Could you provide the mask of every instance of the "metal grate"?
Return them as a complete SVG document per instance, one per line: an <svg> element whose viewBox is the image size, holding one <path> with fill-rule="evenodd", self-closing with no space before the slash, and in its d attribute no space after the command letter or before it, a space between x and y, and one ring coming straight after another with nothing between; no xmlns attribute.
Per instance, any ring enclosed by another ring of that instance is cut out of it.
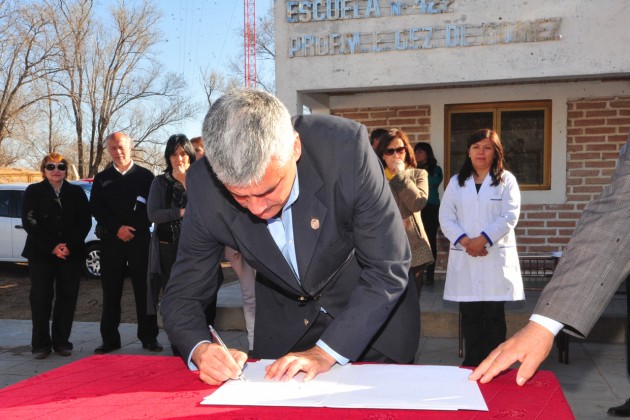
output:
<svg viewBox="0 0 630 420"><path fill-rule="evenodd" d="M559 257L550 253L524 253L519 255L522 276L525 290L542 290L553 275Z"/></svg>

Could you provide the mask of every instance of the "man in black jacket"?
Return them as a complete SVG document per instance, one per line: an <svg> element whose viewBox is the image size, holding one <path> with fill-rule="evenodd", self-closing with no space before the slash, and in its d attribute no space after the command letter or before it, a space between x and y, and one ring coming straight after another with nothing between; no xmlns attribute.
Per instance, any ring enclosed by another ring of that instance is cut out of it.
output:
<svg viewBox="0 0 630 420"><path fill-rule="evenodd" d="M165 329L192 369L200 369L200 379L212 385L239 376L247 355L233 349L230 356L221 346L211 343L203 311L217 293L219 264L225 245L237 250L252 268L256 269L256 312L253 357L279 359L266 371L269 379L289 379L302 370L306 381L335 365L355 361L411 363L418 347L420 314L415 285L407 280L411 253L401 217L385 179L383 169L369 144L366 127L355 122L332 116L299 116L292 122L287 109L278 99L265 92L247 89L230 91L214 103L205 120L203 133L209 165L202 161L193 164L187 174L188 203L183 221L177 257L161 306Z"/></svg>
<svg viewBox="0 0 630 420"><path fill-rule="evenodd" d="M100 327L103 343L94 350L99 355L121 348L119 329L121 310L120 306L126 266L128 266L134 292L138 325L137 336L141 340L143 348L152 351L162 351L162 346L155 340L158 334L157 319L155 315L147 315L147 288L146 284L148 255L150 235L150 224L146 209L146 201L154 175L148 170L134 163L131 158L131 138L123 132L114 132L106 138L106 147L114 164L96 175L91 194L92 213L97 221L101 239L101 260L103 299L103 309Z"/></svg>

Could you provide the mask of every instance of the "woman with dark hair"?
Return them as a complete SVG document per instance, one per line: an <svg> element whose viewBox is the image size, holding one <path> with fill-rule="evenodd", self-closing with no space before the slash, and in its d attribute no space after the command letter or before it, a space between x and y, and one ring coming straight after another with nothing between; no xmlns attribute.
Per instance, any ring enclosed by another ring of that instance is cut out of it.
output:
<svg viewBox="0 0 630 420"><path fill-rule="evenodd" d="M414 153L418 168L424 169L428 172L429 196L425 208L422 210L421 215L425 230L428 236L429 242L434 260L434 263L427 265L426 272L425 284L430 285L434 284L435 261L437 261L437 244L436 239L439 226L439 211L440 201L438 189L443 180L443 172L441 167L437 165L437 160L430 144L425 142L419 142L414 147Z"/></svg>
<svg viewBox="0 0 630 420"><path fill-rule="evenodd" d="M28 259L29 274L31 279L30 300L33 327L32 334L32 352L35 359L44 359L53 351L62 356L70 356L73 346L69 341L78 294L83 260L85 255L85 238L91 227L91 215L88 200L82 188L66 181L68 166L66 159L59 153L51 152L43 158L40 167L44 180L28 186L25 192L22 207L22 224L28 234L22 256ZM52 336L49 322L52 311Z"/></svg>
<svg viewBox="0 0 630 420"><path fill-rule="evenodd" d="M439 213L439 218L442 231L451 243L449 253L444 296L445 300L460 302L465 349L464 366L477 366L506 338L505 301L524 300L524 294L514 230L520 214L520 191L515 177L505 169L503 149L497 132L487 129L481 129L472 134L467 141L467 156L458 174L452 177L445 191Z"/></svg>
<svg viewBox="0 0 630 420"><path fill-rule="evenodd" d="M184 215L187 202L186 189L186 173L191 165L196 159L195 151L192 144L184 134L170 136L167 142L164 154L166 169L163 174L156 176L151 185L147 203L148 218L155 226L151 240L149 255L148 286L148 313L154 314L159 300L160 292L165 289L176 257L182 219Z"/></svg>
<svg viewBox="0 0 630 420"><path fill-rule="evenodd" d="M419 295L425 265L434 261L420 214L427 202L428 192L427 172L423 169L417 169L414 155L407 136L402 130L392 129L379 137L376 151L385 169L385 174L397 205L401 214L411 249L412 257L410 268Z"/></svg>

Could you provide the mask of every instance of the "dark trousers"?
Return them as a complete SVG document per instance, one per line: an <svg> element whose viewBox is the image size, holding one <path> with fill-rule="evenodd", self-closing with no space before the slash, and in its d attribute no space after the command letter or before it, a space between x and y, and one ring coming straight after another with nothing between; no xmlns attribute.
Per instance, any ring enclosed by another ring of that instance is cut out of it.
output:
<svg viewBox="0 0 630 420"><path fill-rule="evenodd" d="M33 327L32 334L32 351L71 350L74 346L69 342L79 289L81 269L81 260L63 260L55 257L51 257L45 261L30 261L28 266L31 281L30 300ZM52 336L48 327L52 311Z"/></svg>
<svg viewBox="0 0 630 420"><path fill-rule="evenodd" d="M177 246L173 244L161 242L159 244L160 266L161 273L160 278L160 285L163 291L166 287L170 277L171 271L176 259L177 250Z"/></svg>
<svg viewBox="0 0 630 420"><path fill-rule="evenodd" d="M428 204L421 210L421 217L429 242L434 260L434 264L427 265L426 269L428 282L432 282L434 280L435 264L437 261L437 244L436 239L439 226L439 205L432 204Z"/></svg>
<svg viewBox="0 0 630 420"><path fill-rule="evenodd" d="M462 366L477 367L489 354L493 349L506 340L506 324L504 307L506 302L500 301L483 301L479 302L460 302L460 307L462 315L462 327L465 343L465 356Z"/></svg>
<svg viewBox="0 0 630 420"><path fill-rule="evenodd" d="M147 272L149 241L148 231L147 234L137 234L135 238L128 242L124 242L111 235L106 235L101 242L101 260L103 303L103 309L100 327L101 335L104 343L114 346L120 346L120 335L118 329L121 316L121 303L126 267L131 278L135 301L138 326L137 331L137 336L142 343L149 343L155 340L158 334L157 319L156 315L147 315Z"/></svg>

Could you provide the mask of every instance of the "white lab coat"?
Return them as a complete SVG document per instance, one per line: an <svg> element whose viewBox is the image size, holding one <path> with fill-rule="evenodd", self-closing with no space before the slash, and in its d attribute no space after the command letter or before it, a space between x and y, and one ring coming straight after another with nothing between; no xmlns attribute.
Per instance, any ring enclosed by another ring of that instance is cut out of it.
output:
<svg viewBox="0 0 630 420"><path fill-rule="evenodd" d="M491 186L492 179L490 175L486 176L478 194L472 176L460 188L456 175L452 177L445 191L439 213L440 226L443 233L450 240L450 245L444 295L445 300L462 302L481 301L505 301L524 300L524 293L514 230L520 214L520 191L515 177L509 171L504 171L501 182L496 186ZM470 239L479 236L483 231L491 242L486 246L488 254L482 257L470 257L459 243L453 244L465 233Z"/></svg>

